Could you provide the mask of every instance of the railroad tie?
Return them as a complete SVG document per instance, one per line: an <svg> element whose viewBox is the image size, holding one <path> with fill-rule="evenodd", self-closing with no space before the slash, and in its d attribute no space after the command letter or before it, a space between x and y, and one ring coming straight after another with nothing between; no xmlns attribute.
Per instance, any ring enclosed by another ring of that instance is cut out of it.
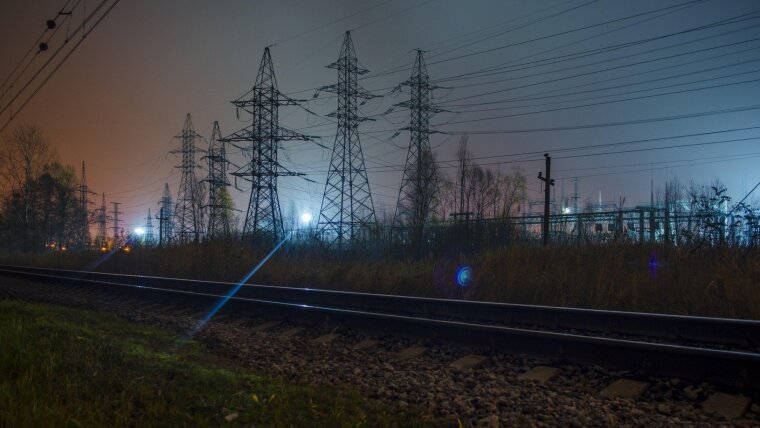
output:
<svg viewBox="0 0 760 428"><path fill-rule="evenodd" d="M474 370L480 367L487 359L487 357L478 355L466 355L449 364L449 367L457 371L465 371Z"/></svg>
<svg viewBox="0 0 760 428"><path fill-rule="evenodd" d="M627 379L619 379L609 385L601 391L600 395L604 397L613 398L621 398L634 400L640 397L648 387L648 383L644 382Z"/></svg>
<svg viewBox="0 0 760 428"><path fill-rule="evenodd" d="M751 402L751 398L747 397L722 393L718 392L711 395L702 403L702 407L705 412L717 414L728 420L739 418L749 409Z"/></svg>
<svg viewBox="0 0 760 428"><path fill-rule="evenodd" d="M537 366L518 376L518 380L525 381L531 381L536 382L540 384L544 384L552 379L560 373L560 369L555 367L545 366Z"/></svg>

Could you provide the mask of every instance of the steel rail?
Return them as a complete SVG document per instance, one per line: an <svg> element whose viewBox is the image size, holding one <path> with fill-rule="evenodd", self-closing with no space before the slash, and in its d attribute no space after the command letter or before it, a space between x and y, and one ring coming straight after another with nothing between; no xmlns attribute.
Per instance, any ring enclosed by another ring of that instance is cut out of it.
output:
<svg viewBox="0 0 760 428"><path fill-rule="evenodd" d="M710 382L737 388L754 393L760 393L760 353L731 351L707 348L546 331L422 317L308 304L233 296L221 311L229 315L252 314L304 322L328 322L360 328L441 342L473 345L490 349L555 359L582 364L596 364L611 368ZM68 275L1 268L0 273L9 276L79 287L98 285L98 290L114 293L115 297L167 299L174 304L188 305L193 307L211 306L225 295L175 288L166 288L107 280L102 277L78 278Z"/></svg>
<svg viewBox="0 0 760 428"><path fill-rule="evenodd" d="M632 337L704 344L717 344L736 349L760 349L760 321L740 319L704 317L589 309L429 298L350 292L330 290L247 284L236 293L237 297L374 311L397 314L484 323L505 326L540 328L572 332L579 331L626 337ZM98 279L116 283L156 287L212 294L224 294L233 287L234 283L147 276L53 269L23 266L0 265L0 272L10 270L34 273L49 273L73 279Z"/></svg>

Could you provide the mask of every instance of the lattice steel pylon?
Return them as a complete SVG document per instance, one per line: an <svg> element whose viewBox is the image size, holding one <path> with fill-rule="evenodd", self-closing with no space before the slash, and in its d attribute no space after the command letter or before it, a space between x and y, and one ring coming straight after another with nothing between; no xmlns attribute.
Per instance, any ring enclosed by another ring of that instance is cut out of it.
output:
<svg viewBox="0 0 760 428"><path fill-rule="evenodd" d="M119 245L123 234L123 229L120 228L120 215L125 213L119 211L120 202L112 202L113 209L112 213L113 225L112 227L113 231L113 235L114 245Z"/></svg>
<svg viewBox="0 0 760 428"><path fill-rule="evenodd" d="M199 242L202 231L200 205L198 200L199 194L199 184L196 178L195 171L196 165L195 154L202 151L196 145L196 140L203 138L194 130L190 113L188 113L181 133L174 138L180 140L180 149L169 152L181 155L181 163L175 167L181 170L180 183L173 213L173 230L176 242L182 244L190 242Z"/></svg>
<svg viewBox="0 0 760 428"><path fill-rule="evenodd" d="M229 195L226 188L230 186L227 176L227 171L228 161L227 161L225 144L221 139L221 133L218 121L213 122L211 137L209 143L209 148L206 158L208 162L208 174L205 180L209 185L208 202L205 207L208 209L208 222L207 235L208 239L222 238L230 236L230 216Z"/></svg>
<svg viewBox="0 0 760 428"><path fill-rule="evenodd" d="M330 247L337 245L339 249L364 237L377 224L358 131L359 123L369 119L359 116L357 112L359 99L366 100L376 97L357 84L357 76L369 71L359 66L350 33L346 31L340 55L337 61L327 67L338 70L338 83L320 88L315 96L321 91L336 93L338 97L338 109L328 116L337 118L338 125L318 221L319 236Z"/></svg>
<svg viewBox="0 0 760 428"><path fill-rule="evenodd" d="M278 162L279 141L300 140L311 140L311 138L280 126L278 117L279 107L297 105L298 101L290 98L279 92L268 46L264 51L250 99L232 101L234 105L252 115L251 125L226 137L221 141L230 143L243 150L250 158L250 162L232 174L251 182L251 193L242 232L243 239L252 238L252 242L270 239L277 241L284 236L282 217L277 188L277 178L284 176L301 176L305 174L290 171Z"/></svg>
<svg viewBox="0 0 760 428"><path fill-rule="evenodd" d="M444 111L431 103L431 92L438 87L431 84L426 68L422 50L417 50L417 55L410 79L400 84L397 89L408 85L410 92L410 99L397 104L387 111L391 112L394 107L404 107L410 110L410 124L400 130L410 131L410 141L393 221L393 227L410 227L413 233L412 239L418 243L421 239L424 226L431 216L433 205L438 196L437 181L437 170L429 140L429 135L438 131L431 131L429 126L431 115Z"/></svg>
<svg viewBox="0 0 760 428"><path fill-rule="evenodd" d="M154 229L152 219L151 210L152 209L148 208L148 215L146 218L145 230L144 239L144 245L148 247L155 245Z"/></svg>
<svg viewBox="0 0 760 428"><path fill-rule="evenodd" d="M170 245L172 241L173 224L172 208L173 205L172 198L168 183L165 183L163 195L159 203L159 213L157 217L159 221L159 245Z"/></svg>
<svg viewBox="0 0 760 428"><path fill-rule="evenodd" d="M101 250L107 248L108 241L107 234L107 223L109 218L107 212L106 197L105 193L102 193L102 202L101 206L97 211L97 215L98 229L96 238L97 244Z"/></svg>
<svg viewBox="0 0 760 428"><path fill-rule="evenodd" d="M79 217L79 231L77 240L80 247L87 249L91 245L89 207L91 203L89 199L90 194L95 195L96 193L89 190L87 183L85 163L83 160L82 165L79 190Z"/></svg>

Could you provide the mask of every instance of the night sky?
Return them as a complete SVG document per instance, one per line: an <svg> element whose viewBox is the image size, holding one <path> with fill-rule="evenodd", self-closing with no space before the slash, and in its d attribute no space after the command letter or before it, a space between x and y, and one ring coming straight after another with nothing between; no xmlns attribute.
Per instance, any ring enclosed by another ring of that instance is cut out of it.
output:
<svg viewBox="0 0 760 428"><path fill-rule="evenodd" d="M615 1L611 0L515 1L400 0L364 1L231 1L122 0L5 131L23 124L38 123L64 162L78 166L86 160L90 188L122 204L128 228L143 223L149 207L155 209L166 180L175 193L180 174L171 168L180 160L167 152L178 147L177 136L189 111L198 132L208 138L213 120L219 120L224 135L245 127L248 116L237 118L231 102L251 89L264 47L270 46L280 91L309 102L303 105L320 116L290 106L280 109L280 125L322 137L321 143L331 148L336 126L323 117L336 108L336 100L325 93L313 100L314 88L337 82L335 70L324 68L338 57L344 31L351 30L359 62L370 71L360 84L381 97L361 107L361 112L378 120L361 124L362 143L378 219L393 212L409 137L406 132L389 139L408 119L408 110L382 115L388 107L407 98L408 94L388 93L409 76L415 48L425 49L430 77L440 85L433 99L444 111L430 121L443 133L431 135L431 144L443 166L449 166L462 134L467 134L475 162L505 171L519 165L528 174L529 199L540 199L537 172L543 169L542 152L552 153L557 197L573 193L572 177L580 177L581 202L626 198L626 208L650 201L650 178L660 188L669 176L706 185L718 177L737 200L760 180L760 128L718 133L760 125L760 4L756 1ZM0 79L4 80L65 0L4 0L0 5ZM330 152L311 142L284 142L279 160L291 170L308 173L315 184L296 178L280 178L280 196L283 213L319 210ZM240 181L241 191L233 190L237 209L246 209L248 186ZM82 21L82 5L92 8L98 1L88 0L73 11L71 27ZM748 107L753 109L671 120L678 116ZM240 152L230 149L231 161L242 163ZM634 144L608 145L641 139L657 139ZM641 150L675 145L689 146L657 150ZM577 150L562 150L602 144L606 146ZM660 138L682 135L692 137L666 140Z"/></svg>

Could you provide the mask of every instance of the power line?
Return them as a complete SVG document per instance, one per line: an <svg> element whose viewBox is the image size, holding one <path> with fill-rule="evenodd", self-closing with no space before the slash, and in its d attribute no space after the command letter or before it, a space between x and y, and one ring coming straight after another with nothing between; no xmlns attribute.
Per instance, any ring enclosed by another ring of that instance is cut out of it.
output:
<svg viewBox="0 0 760 428"><path fill-rule="evenodd" d="M447 82L452 80L471 79L484 77L492 75L498 75L504 72L512 72L535 68L607 53L664 39L677 36L686 33L700 31L741 22L755 18L738 21L712 23L712 25L696 27L679 32L669 33L658 37L641 39L631 42L620 43L573 53L521 63L517 62L537 55L532 54L517 60L513 60L494 66L470 72L449 76L437 80L441 82ZM602 60L595 62L566 68L566 70L604 63L669 49L699 42L740 32L749 29L756 28L759 24L752 25L720 33L639 52ZM674 57L681 56L677 53ZM543 51L545 53L553 50Z"/></svg>
<svg viewBox="0 0 760 428"><path fill-rule="evenodd" d="M668 60L682 56L703 52L718 48L756 41L760 40L760 38L755 38L749 40L705 49L701 49L685 53L675 54L647 60L581 73L549 80L544 80L539 83L535 83L523 85L454 100L449 100L443 104L454 106L478 105L482 103L466 104L449 104L464 99L478 97L530 87L543 85L575 78L587 76L655 62ZM535 78L544 75L567 71L578 68L582 68L601 63L614 61L618 59L611 59L594 63L581 65L523 76L457 86L458 89L461 88L512 81L529 78ZM692 63L706 60L705 58L680 64L672 65L633 74L638 75L675 67L678 67ZM589 84L596 84L604 81L615 80L623 77L621 76L611 79L593 82ZM731 54L739 53L757 49L759 47L754 47L749 49L737 52ZM728 54L713 57L710 59L719 58ZM556 92L563 89L556 89L552 92ZM690 74L695 74L698 72L693 72Z"/></svg>
<svg viewBox="0 0 760 428"><path fill-rule="evenodd" d="M446 102L452 102L464 100L466 99L477 98L498 93L506 92L527 87L535 86L547 83L558 81L600 73L628 67L634 65L639 65L673 58L684 55L682 54L675 55L646 60L636 63L616 66L600 70L596 70L564 77L553 80L504 89L491 91L479 94L471 95L454 99ZM614 60L604 60L596 63L610 62ZM540 74L545 74L557 72L558 71L551 71ZM507 81L504 79L500 79L500 81ZM536 73L532 76L527 77L535 77Z"/></svg>
<svg viewBox="0 0 760 428"><path fill-rule="evenodd" d="M689 138L744 131L760 129L760 126L736 128L722 130L678 135L634 140L630 140L618 142L560 148L546 148L537 150L498 155L471 157L467 160L474 161L478 161L508 157L514 157L536 155L551 151L555 153L560 152L583 150L639 144L667 140ZM749 138L720 140L711 142L707 142L707 144L721 144L733 142L749 141L757 138ZM443 165L447 163L458 162L457 158L449 160L439 160L435 162L444 168L456 167L456 165ZM488 164L515 163L525 161L542 161L543 157L529 160L513 160L502 162L493 162ZM679 145L679 147L691 147L705 144L706 143L698 143ZM395 165L387 171L398 171L399 165ZM563 159L570 157L559 156L554 159ZM610 152L605 154L618 154L623 152ZM369 168L375 170L380 170L384 167ZM649 150L658 150L662 148L649 148Z"/></svg>
<svg viewBox="0 0 760 428"><path fill-rule="evenodd" d="M447 124L453 124L492 120L496 119L517 117L561 111L623 102L646 99L663 96L680 94L705 90L758 82L760 78L703 87L686 89L655 94L646 95L615 100L611 100L599 102L578 105L526 112L475 119L463 121L448 122ZM607 97L660 89L659 88L633 91L603 96L602 97ZM760 72L760 69L747 72L739 73L729 76L721 78L733 77L740 75ZM683 84L667 85L669 87L686 85L696 83L694 82L681 83ZM565 102L573 102L578 100L564 101ZM590 99L599 98L601 97L591 97ZM706 79L710 81L715 79Z"/></svg>
<svg viewBox="0 0 760 428"><path fill-rule="evenodd" d="M114 1L96 21L89 30L86 30L81 38L77 41L73 47L53 69L29 96L25 100L16 111L0 129L0 132L4 131L12 121L52 77L71 55L81 44L85 39L102 21L121 0L112 0ZM63 48L66 44L64 43L35 74L12 99L10 103L0 111L0 114L4 113L9 107L29 86L52 60ZM103 0L80 25L73 34L76 34L80 29L85 28L86 24L109 0Z"/></svg>
<svg viewBox="0 0 760 428"><path fill-rule="evenodd" d="M688 114L668 116L634 120L613 122L553 127L499 130L479 131L448 131L442 132L447 134L476 135L505 134L526 133L564 131L617 126L633 125L685 119L740 112L760 109L760 105L752 105L748 106L729 108ZM480 121L477 119L472 120L452 122L458 124ZM445 126L451 123L443 123L435 126Z"/></svg>
<svg viewBox="0 0 760 428"><path fill-rule="evenodd" d="M0 91L8 85L8 88L0 94L0 98L4 97L13 87L18 80L28 69L34 61L34 57L27 63L12 82L8 83L29 57L29 55L37 49L37 54L45 51L48 47L40 44L46 33L53 31L51 37L55 35L62 25L71 15L71 11L64 12L71 0L67 0L61 9L57 13L55 18L46 22L46 27L30 48L24 55L21 60L12 70L0 86ZM58 23L57 18L63 16L63 22ZM72 8L72 10L79 4L79 0ZM50 38L46 41L49 42Z"/></svg>
<svg viewBox="0 0 760 428"><path fill-rule="evenodd" d="M553 89L528 95L511 98L495 101L472 103L452 104L448 104L449 107L466 107L508 103L520 101L529 101L567 96L604 90L632 86L696 74L737 65L736 63L713 68L674 75L666 76L659 78L623 84L619 84L606 88L598 88L570 93L555 94L558 92L596 85L611 81L620 81L627 78L639 76L669 69L682 67L688 65L706 61L712 61L718 58L729 56L760 49L760 46L754 47L737 51L666 66L629 74L625 75L620 75L610 78L562 88ZM752 40L755 41L760 40L760 38Z"/></svg>

